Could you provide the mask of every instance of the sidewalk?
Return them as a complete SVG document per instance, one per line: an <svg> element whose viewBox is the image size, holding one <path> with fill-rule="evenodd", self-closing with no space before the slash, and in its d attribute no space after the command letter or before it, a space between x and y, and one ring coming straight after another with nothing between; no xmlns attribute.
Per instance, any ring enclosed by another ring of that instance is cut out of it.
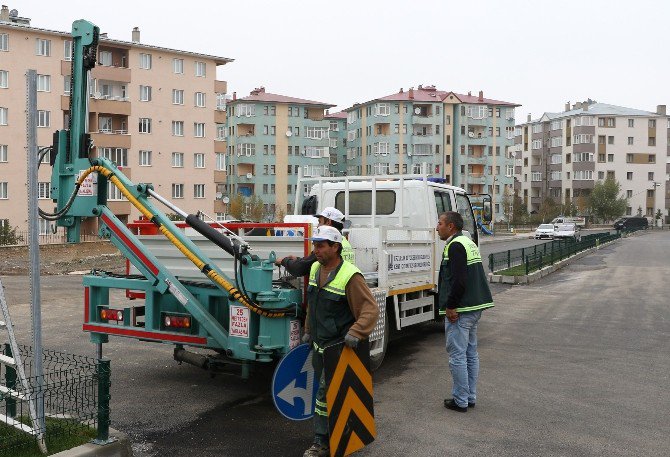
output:
<svg viewBox="0 0 670 457"><path fill-rule="evenodd" d="M518 240L527 239L532 239L534 236L532 232L516 233L503 232L499 232L494 235L490 235L480 234L480 244L491 244L501 242Z"/></svg>

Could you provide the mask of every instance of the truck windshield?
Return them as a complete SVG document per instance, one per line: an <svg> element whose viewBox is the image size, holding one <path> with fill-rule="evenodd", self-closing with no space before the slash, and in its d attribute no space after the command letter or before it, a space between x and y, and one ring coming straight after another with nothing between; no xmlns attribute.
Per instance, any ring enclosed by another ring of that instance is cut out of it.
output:
<svg viewBox="0 0 670 457"><path fill-rule="evenodd" d="M372 191L365 190L363 191L349 191L349 215L368 215L372 214ZM396 193L392 190L376 190L376 215L390 215L395 211L396 199ZM345 201L346 193L342 191L336 194L335 203L335 207L342 212L345 213Z"/></svg>

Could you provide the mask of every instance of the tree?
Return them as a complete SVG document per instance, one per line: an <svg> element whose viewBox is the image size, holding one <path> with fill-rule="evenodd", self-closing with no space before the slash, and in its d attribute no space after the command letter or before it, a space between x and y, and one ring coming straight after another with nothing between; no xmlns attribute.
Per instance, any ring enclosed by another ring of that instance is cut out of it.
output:
<svg viewBox="0 0 670 457"><path fill-rule="evenodd" d="M506 187L502 200L502 207L504 216L506 221L511 222L514 212L513 204L514 202L514 198L510 189Z"/></svg>
<svg viewBox="0 0 670 457"><path fill-rule="evenodd" d="M590 196L589 201L592 213L598 220L605 221L610 221L624 215L628 204L627 198L620 196L621 190L620 184L612 178L608 178L603 182L597 182Z"/></svg>
<svg viewBox="0 0 670 457"><path fill-rule="evenodd" d="M5 224L0 224L0 246L5 245L15 245L23 241L23 237L19 234L16 233L16 227L12 227L8 222Z"/></svg>
<svg viewBox="0 0 670 457"><path fill-rule="evenodd" d="M274 221L277 222L283 222L285 216L285 212L283 208L281 207L279 207L276 209Z"/></svg>
<svg viewBox="0 0 670 457"><path fill-rule="evenodd" d="M236 193L231 197L229 204L229 212L233 218L237 219L242 220L245 208L245 200L243 194Z"/></svg>
<svg viewBox="0 0 670 457"><path fill-rule="evenodd" d="M661 220L663 215L662 216L662 211L659 209L658 209L656 214L655 217L657 227L659 224L658 220L659 221Z"/></svg>
<svg viewBox="0 0 670 457"><path fill-rule="evenodd" d="M527 206L516 190L513 197L513 210L512 221L514 224L518 224L525 223L528 218L528 211Z"/></svg>
<svg viewBox="0 0 670 457"><path fill-rule="evenodd" d="M264 210L264 204L260 196L254 194L249 201L250 206L249 215L251 219L256 222L263 222Z"/></svg>
<svg viewBox="0 0 670 457"><path fill-rule="evenodd" d="M551 221L560 214L561 210L561 205L557 204L552 197L547 197L542 203L539 209L539 214L543 222Z"/></svg>
<svg viewBox="0 0 670 457"><path fill-rule="evenodd" d="M637 212L637 216L640 217L642 216L643 211L641 206L639 206Z"/></svg>

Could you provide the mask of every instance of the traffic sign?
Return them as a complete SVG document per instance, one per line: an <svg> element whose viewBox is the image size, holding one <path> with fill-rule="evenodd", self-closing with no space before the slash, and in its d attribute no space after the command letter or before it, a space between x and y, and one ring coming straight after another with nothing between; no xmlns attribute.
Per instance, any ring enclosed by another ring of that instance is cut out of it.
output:
<svg viewBox="0 0 670 457"><path fill-rule="evenodd" d="M308 419L313 416L319 381L315 376L314 369L312 365L312 349L310 344L301 344L289 352L279 363L274 373L272 383L272 390L273 402L280 413L287 418L296 421Z"/></svg>
<svg viewBox="0 0 670 457"><path fill-rule="evenodd" d="M349 455L374 441L376 434L373 405L373 387L370 367L369 344L365 341L354 349L347 347L342 343L326 347L324 351L324 366L326 381L328 388L326 395L330 436L329 442L331 451L331 456L340 457Z"/></svg>

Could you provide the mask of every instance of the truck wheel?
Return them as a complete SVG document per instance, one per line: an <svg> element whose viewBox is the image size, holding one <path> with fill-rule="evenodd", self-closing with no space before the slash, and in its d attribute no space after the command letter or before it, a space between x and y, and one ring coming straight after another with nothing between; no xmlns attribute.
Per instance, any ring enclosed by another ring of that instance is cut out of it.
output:
<svg viewBox="0 0 670 457"><path fill-rule="evenodd" d="M390 334L389 328L388 307L383 314L383 325L380 329L382 333L380 338L374 341L370 342L370 365L371 371L376 371L381 365L387 350L388 342Z"/></svg>

